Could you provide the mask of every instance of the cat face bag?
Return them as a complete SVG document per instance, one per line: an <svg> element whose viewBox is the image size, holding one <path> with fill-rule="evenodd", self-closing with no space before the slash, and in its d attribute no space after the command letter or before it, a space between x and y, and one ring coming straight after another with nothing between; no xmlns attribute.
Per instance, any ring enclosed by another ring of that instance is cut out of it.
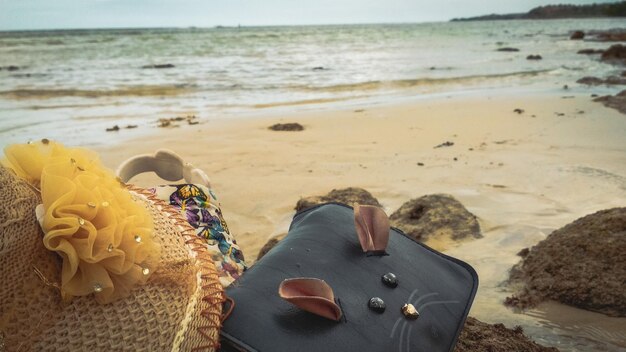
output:
<svg viewBox="0 0 626 352"><path fill-rule="evenodd" d="M221 342L223 351L429 351L452 351L470 308L478 286L478 275L468 264L435 251L390 227L386 215L378 208L357 205L354 209L344 205L331 203L308 209L295 215L287 237L275 247L225 291L232 301L230 305L231 314L223 323Z"/></svg>

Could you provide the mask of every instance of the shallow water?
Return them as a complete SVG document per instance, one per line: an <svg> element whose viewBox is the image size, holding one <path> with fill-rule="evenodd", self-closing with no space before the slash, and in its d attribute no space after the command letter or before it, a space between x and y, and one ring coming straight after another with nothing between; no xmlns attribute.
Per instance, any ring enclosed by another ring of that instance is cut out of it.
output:
<svg viewBox="0 0 626 352"><path fill-rule="evenodd" d="M464 204L473 204L468 209L482 219L481 226L484 237L480 239L466 242L443 252L459 258L471 264L479 274L480 284L470 315L488 323L503 323L510 328L519 325L535 341L544 345L556 347L563 351L581 352L586 351L626 351L626 318L617 318L564 305L557 302L546 302L533 309L521 312L505 307L503 303L506 297L515 293L506 283L510 268L522 259L515 254L522 248L531 247L548 236L553 231L580 217L599 209L588 210L579 199L582 195L571 195L565 205L547 195L539 196L535 194L505 190L478 193L471 190L455 192ZM605 204L606 208L619 205L619 199L603 196L598 193L595 204Z"/></svg>
<svg viewBox="0 0 626 352"><path fill-rule="evenodd" d="M547 302L536 308L523 313L537 320L538 327L534 329L526 329L531 333L539 335L539 331L548 329L558 336L558 347L574 351L626 351L626 318L610 318L601 314L578 309L555 302ZM551 341L547 337L544 341Z"/></svg>
<svg viewBox="0 0 626 352"><path fill-rule="evenodd" d="M568 32L577 29L590 30L614 28L624 24L618 20L604 19L581 20L469 22L382 25L353 25L224 28L81 30L64 31L0 32L0 67L19 66L17 71L0 70L0 145L30 138L63 137L65 141L83 144L106 143L113 135L88 133L96 128L101 132L117 118L121 124L154 125L155 119L182 114L195 114L206 119L277 107L301 109L320 104L349 104L356 99L387 101L396 97L412 97L444 92L507 88L558 89L585 75L604 76L617 73L619 69L575 52L582 48L606 48L608 43L569 41ZM171 63L173 68L145 70L142 66ZM499 47L517 47L520 52L496 52ZM525 56L540 53L544 60L528 61ZM599 87L594 92L616 90Z"/></svg>

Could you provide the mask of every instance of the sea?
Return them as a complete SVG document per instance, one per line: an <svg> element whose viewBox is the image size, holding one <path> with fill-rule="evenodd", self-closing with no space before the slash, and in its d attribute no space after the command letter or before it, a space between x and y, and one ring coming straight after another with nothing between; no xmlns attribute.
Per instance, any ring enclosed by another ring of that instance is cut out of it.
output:
<svg viewBox="0 0 626 352"><path fill-rule="evenodd" d="M598 57L576 54L582 48L605 49L608 43L568 39L573 30L593 31L624 27L623 19L576 19L572 20L540 20L305 26L185 28L63 30L0 32L0 148L7 144L46 137L63 140L67 143L91 146L120 141L104 131L109 127L134 125L138 128L123 134L129 138L153 131L159 118L195 115L200 121L271 113L275 110L288 111L361 107L411 99L427 99L433 95L484 94L507 91L562 94L563 86L570 88L569 94L588 94L590 89L574 82L582 76L605 76L619 74L619 68L600 62ZM594 87L593 93L614 93L616 88ZM497 52L497 48L516 47L518 52ZM541 55L542 60L526 60L527 55Z"/></svg>

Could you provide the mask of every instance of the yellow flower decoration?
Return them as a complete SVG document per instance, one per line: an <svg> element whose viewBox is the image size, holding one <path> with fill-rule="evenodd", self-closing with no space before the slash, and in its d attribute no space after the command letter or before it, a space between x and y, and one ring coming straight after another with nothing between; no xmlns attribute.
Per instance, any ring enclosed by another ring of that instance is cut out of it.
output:
<svg viewBox="0 0 626 352"><path fill-rule="evenodd" d="M138 284L143 284L156 269L160 254L160 246L152 240L153 223L147 209L134 201L130 193L111 172L102 165L94 152L78 148L67 148L60 144L45 140L37 143L11 145L5 148L6 159L2 164L14 170L16 174L41 190L42 204L43 209L38 209L38 216L44 233L43 242L46 248L59 254L62 258L61 293L65 300L94 293L98 302L105 303L124 297Z"/></svg>

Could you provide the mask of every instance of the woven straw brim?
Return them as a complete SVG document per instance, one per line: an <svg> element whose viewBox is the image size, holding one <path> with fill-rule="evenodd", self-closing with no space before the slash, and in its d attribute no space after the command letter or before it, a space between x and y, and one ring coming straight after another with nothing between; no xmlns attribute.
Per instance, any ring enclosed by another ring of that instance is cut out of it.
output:
<svg viewBox="0 0 626 352"><path fill-rule="evenodd" d="M221 311L224 295L215 267L202 241L174 209L142 189L130 187L134 198L145 206L152 215L155 229L154 238L162 248L159 268L151 277L147 284L134 289L129 297L104 305L97 303L91 295L74 298L70 303L62 303L59 289L61 262L59 256L43 246L41 230L36 219L34 209L41 201L38 192L19 179L8 169L0 166L0 278L0 350L15 351L186 351L196 350L215 351L218 345Z"/></svg>

